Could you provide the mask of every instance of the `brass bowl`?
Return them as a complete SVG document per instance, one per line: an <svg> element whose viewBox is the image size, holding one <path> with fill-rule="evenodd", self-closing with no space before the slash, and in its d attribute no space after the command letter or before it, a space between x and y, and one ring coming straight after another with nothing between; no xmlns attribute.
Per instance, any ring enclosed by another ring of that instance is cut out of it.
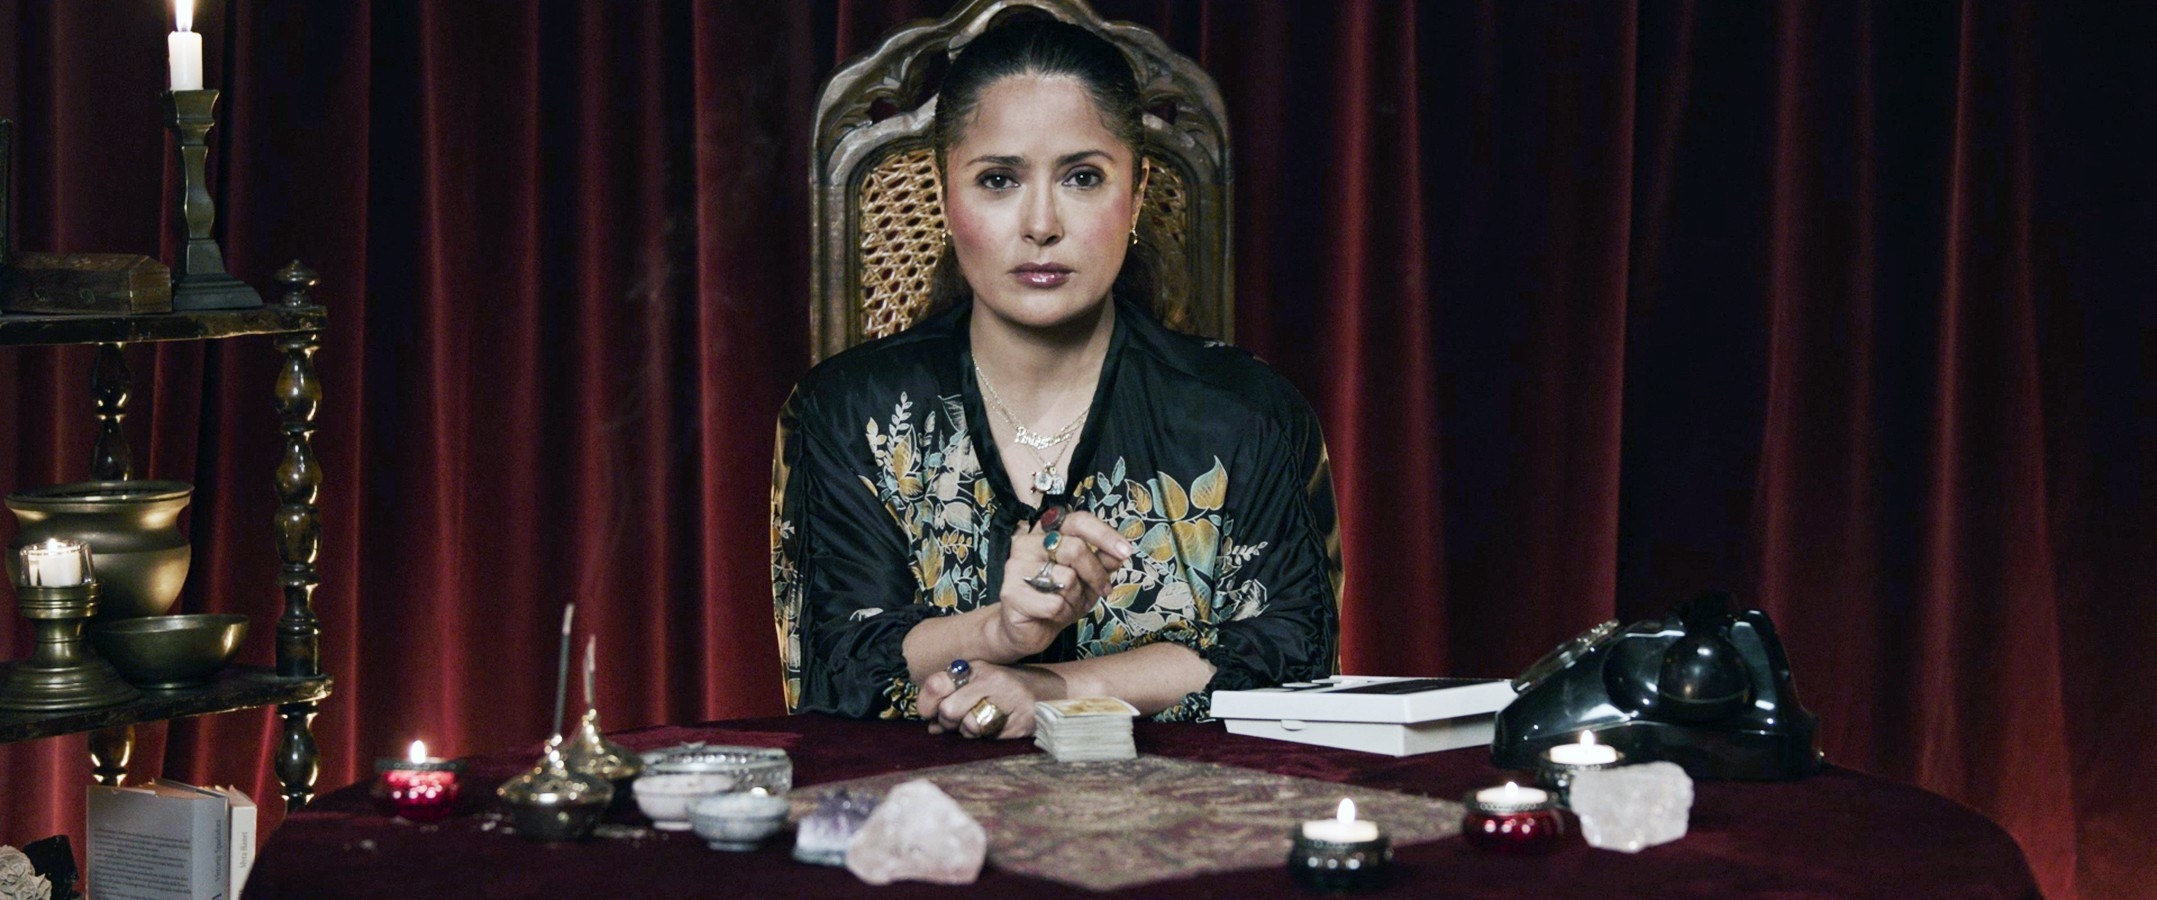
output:
<svg viewBox="0 0 2157 900"><path fill-rule="evenodd" d="M248 617L235 614L187 614L149 617L92 623L87 635L97 654L113 664L125 680L144 689L163 690L195 687L206 683L234 658L247 631Z"/></svg>

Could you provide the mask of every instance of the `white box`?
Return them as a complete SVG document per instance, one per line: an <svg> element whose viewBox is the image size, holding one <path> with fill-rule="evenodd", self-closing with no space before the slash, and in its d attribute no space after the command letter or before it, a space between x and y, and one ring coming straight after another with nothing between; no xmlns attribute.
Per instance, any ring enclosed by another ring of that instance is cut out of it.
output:
<svg viewBox="0 0 2157 900"><path fill-rule="evenodd" d="M1496 715L1516 696L1508 679L1488 679L1340 676L1319 682L1245 691L1216 691L1211 698L1212 716L1222 719L1231 733L1399 756L1490 744Z"/></svg>

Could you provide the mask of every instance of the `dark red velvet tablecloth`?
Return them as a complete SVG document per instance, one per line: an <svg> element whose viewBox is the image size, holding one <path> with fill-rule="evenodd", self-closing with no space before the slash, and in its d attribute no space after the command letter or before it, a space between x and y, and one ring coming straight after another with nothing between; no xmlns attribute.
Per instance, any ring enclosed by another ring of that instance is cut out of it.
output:
<svg viewBox="0 0 2157 900"><path fill-rule="evenodd" d="M1394 885L1373 897L2039 897L2019 847L2004 830L1976 812L1917 788L1832 767L1800 783L1699 782L1687 837L1634 855L1589 848L1574 830L1551 854L1514 858L1484 853L1457 838L1397 848ZM794 863L788 833L752 853L713 852L689 832L551 846L480 828L495 786L532 765L536 748L468 760L464 813L438 825L416 825L377 814L366 782L329 792L286 820L263 848L245 890L246 898L829 897L1096 897L1104 895L987 868L970 888L904 882L881 888L863 884L846 870ZM793 756L797 787L1038 750L1027 741L980 742L926 734L921 724L800 716L642 729L614 736L632 748L647 749L689 740L782 747ZM1139 722L1136 735L1139 751L1450 799L1507 779L1480 749L1398 758L1231 735L1219 725L1174 725ZM1281 866L1147 885L1106 896L1259 898L1300 893ZM643 824L634 810L614 813L613 822Z"/></svg>

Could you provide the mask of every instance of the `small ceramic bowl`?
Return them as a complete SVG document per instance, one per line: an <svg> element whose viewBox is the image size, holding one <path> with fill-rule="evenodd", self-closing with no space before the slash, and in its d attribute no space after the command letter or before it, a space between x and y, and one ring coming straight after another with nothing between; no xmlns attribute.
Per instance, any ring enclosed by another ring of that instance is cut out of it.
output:
<svg viewBox="0 0 2157 900"><path fill-rule="evenodd" d="M791 804L784 796L754 790L749 792L724 793L700 798L690 803L688 813L693 831L715 850L744 851L752 850L784 826Z"/></svg>
<svg viewBox="0 0 2157 900"><path fill-rule="evenodd" d="M660 773L647 773L634 781L633 790L636 802L641 811L653 821L655 828L665 831L685 831L690 829L688 807L693 800L735 790L739 780L729 775L705 773Z"/></svg>

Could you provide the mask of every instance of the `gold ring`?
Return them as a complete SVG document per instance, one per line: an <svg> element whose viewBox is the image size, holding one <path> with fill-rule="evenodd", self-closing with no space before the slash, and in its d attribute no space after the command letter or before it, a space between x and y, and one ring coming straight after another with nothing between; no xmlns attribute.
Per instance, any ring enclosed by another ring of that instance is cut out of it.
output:
<svg viewBox="0 0 2157 900"><path fill-rule="evenodd" d="M993 737L1000 733L1008 720L1008 714L985 696L969 710L968 716L976 725L978 733L984 737Z"/></svg>
<svg viewBox="0 0 2157 900"><path fill-rule="evenodd" d="M1060 531L1050 531L1043 538L1042 544L1044 552L1053 557L1062 539L1062 535Z"/></svg>

